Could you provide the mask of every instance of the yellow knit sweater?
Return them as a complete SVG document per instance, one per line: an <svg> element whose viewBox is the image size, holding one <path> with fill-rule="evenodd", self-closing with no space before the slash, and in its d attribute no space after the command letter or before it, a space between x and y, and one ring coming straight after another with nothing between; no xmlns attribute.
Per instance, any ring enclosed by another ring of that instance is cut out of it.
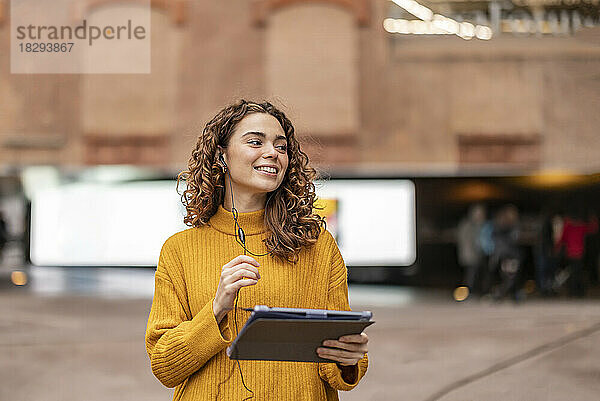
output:
<svg viewBox="0 0 600 401"><path fill-rule="evenodd" d="M155 276L155 292L146 330L145 341L153 373L166 387L175 387L173 401L228 400L242 400L251 395L243 386L238 369L225 353L235 336L234 314L232 310L218 325L213 313L212 304L219 281L222 266L244 251L234 238L234 221L231 213L220 207L207 226L188 229L173 235L163 244ZM238 308L265 305L273 307L286 307L349 310L347 294L347 270L336 243L331 234L324 229L314 246L302 249L297 264L284 263L270 255L255 258L260 264L259 270L261 278L256 285L242 288L239 294ZM253 400L259 401L268 400L338 400L337 390L352 390L367 371L368 359L366 355L357 365L344 369L344 376L336 363L317 363L262 361L240 361L245 384L254 392ZM267 249L262 241L267 235L263 210L239 214L238 220L246 235L246 247L254 253L266 253ZM240 330L249 316L249 312L238 309L237 324Z"/></svg>

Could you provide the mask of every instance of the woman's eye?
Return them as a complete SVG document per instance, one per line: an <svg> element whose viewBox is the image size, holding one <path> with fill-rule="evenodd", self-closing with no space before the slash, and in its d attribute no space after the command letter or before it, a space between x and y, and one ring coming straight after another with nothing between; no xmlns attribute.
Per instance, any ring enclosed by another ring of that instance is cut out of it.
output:
<svg viewBox="0 0 600 401"><path fill-rule="evenodd" d="M261 145L261 141L257 140L251 140L247 142L254 145Z"/></svg>
<svg viewBox="0 0 600 401"><path fill-rule="evenodd" d="M287 151L287 145L281 145L277 146L280 150L284 152Z"/></svg>

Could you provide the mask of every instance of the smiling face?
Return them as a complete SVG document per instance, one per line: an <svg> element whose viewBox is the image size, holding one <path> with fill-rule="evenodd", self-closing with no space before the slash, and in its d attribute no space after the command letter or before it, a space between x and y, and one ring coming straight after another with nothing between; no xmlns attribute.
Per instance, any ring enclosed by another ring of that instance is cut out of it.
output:
<svg viewBox="0 0 600 401"><path fill-rule="evenodd" d="M245 116L237 125L232 133L227 146L223 151L223 155L229 170L226 180L231 179L236 207L241 212L248 208L255 209L264 207L267 193L276 190L283 181L288 166L287 141L285 134L278 120L269 114L265 113L253 113ZM226 181L225 206L231 201L231 196L229 182Z"/></svg>

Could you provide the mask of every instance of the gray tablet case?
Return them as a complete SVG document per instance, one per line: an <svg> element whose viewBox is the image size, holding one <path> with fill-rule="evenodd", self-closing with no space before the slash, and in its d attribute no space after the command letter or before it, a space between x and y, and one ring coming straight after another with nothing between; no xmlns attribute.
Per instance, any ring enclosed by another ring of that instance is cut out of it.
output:
<svg viewBox="0 0 600 401"><path fill-rule="evenodd" d="M251 315L237 337L227 349L227 354L230 359L249 360L264 360L310 362L333 362L330 360L321 358L316 354L316 349L322 346L322 342L327 339L337 339L343 335L358 334L375 322L371 320L372 313L368 311L360 312L326 310L312 309L272 308L260 305L254 308Z"/></svg>

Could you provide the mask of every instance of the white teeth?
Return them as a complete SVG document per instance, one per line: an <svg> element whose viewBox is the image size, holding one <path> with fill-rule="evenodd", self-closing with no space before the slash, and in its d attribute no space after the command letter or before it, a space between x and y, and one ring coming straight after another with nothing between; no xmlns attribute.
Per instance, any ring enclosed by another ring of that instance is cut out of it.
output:
<svg viewBox="0 0 600 401"><path fill-rule="evenodd" d="M276 173L276 169L271 167L257 167L254 169L258 170L263 171L274 174Z"/></svg>

